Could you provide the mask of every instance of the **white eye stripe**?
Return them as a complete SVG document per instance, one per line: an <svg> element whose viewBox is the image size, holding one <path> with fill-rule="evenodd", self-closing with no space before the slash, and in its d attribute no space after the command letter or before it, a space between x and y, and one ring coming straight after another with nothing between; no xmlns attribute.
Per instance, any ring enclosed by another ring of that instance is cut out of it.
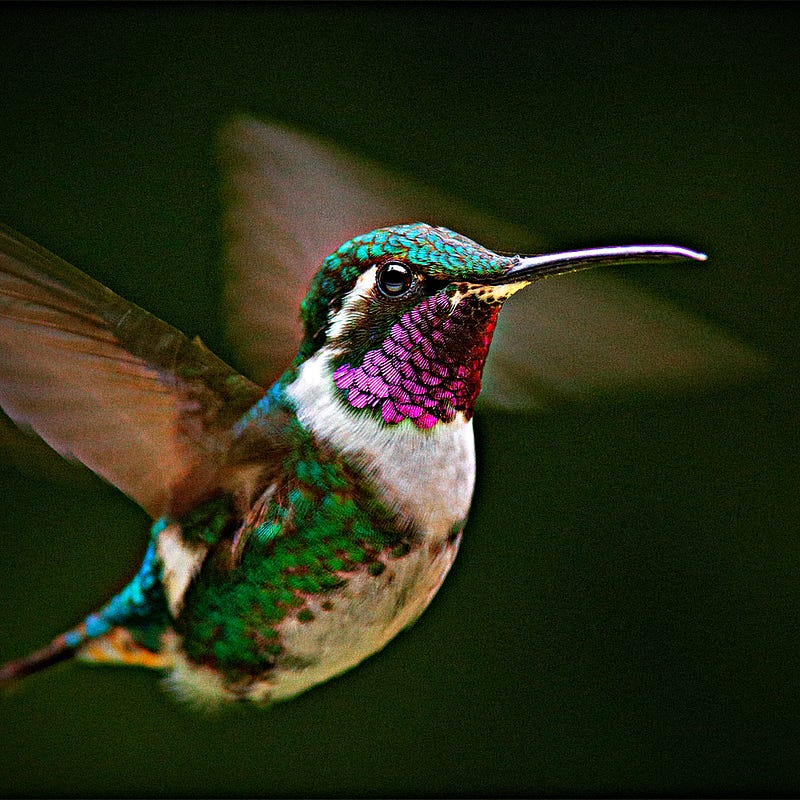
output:
<svg viewBox="0 0 800 800"><path fill-rule="evenodd" d="M326 335L327 341L330 342L338 338L347 327L352 319L370 298L375 287L375 278L378 267L374 266L360 275L352 289L345 296L341 306L331 318Z"/></svg>

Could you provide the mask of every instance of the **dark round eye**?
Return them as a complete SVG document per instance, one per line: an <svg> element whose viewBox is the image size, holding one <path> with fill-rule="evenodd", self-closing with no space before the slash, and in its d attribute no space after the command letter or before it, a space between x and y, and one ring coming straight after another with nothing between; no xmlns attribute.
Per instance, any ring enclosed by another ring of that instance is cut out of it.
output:
<svg viewBox="0 0 800 800"><path fill-rule="evenodd" d="M414 282L414 273L408 266L400 262L387 262L380 267L376 278L378 287L383 294L390 298L395 298L404 294L410 289Z"/></svg>

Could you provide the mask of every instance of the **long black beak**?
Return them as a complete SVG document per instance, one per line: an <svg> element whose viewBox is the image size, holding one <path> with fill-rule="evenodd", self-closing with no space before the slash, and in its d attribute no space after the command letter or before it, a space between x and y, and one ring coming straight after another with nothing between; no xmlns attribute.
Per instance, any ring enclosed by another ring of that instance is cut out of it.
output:
<svg viewBox="0 0 800 800"><path fill-rule="evenodd" d="M516 263L505 273L494 278L491 282L497 284L507 284L526 281L530 282L554 275L582 270L604 265L684 259L703 261L707 258L705 254L677 246L667 245L628 245L596 248L572 251L528 257L518 257Z"/></svg>

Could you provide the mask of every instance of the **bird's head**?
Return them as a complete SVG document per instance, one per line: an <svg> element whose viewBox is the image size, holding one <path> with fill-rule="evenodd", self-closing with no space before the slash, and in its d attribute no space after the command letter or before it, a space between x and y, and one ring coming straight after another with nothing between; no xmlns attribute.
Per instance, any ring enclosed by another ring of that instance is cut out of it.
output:
<svg viewBox="0 0 800 800"><path fill-rule="evenodd" d="M306 332L296 365L322 351L328 357L337 394L345 405L377 416L390 425L409 420L419 429L430 429L440 422L451 422L459 413L469 420L480 389L482 372L501 304L514 293L542 277L587 268L597 264L669 258L705 258L699 253L665 245L602 248L526 258L498 254L449 229L419 223L381 228L347 241L324 260L301 307Z"/></svg>

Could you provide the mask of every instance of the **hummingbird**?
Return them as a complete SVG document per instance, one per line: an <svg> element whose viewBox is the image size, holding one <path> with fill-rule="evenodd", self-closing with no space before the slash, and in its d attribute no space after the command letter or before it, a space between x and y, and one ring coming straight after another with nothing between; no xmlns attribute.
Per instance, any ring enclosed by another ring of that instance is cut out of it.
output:
<svg viewBox="0 0 800 800"><path fill-rule="evenodd" d="M11 420L118 487L153 518L145 553L133 578L103 606L36 652L0 667L0 682L9 683L73 656L88 662L135 665L159 670L178 695L203 707L240 700L263 704L286 700L355 666L413 623L430 603L453 564L472 503L476 466L472 421L496 327L508 298L547 278L610 264L706 260L703 253L670 244L607 246L528 256L498 252L434 220L419 222L402 212L370 230L352 231L354 224L398 203L404 210L426 195L325 144L275 125L239 119L226 132L226 143L234 155L229 271L236 276L227 293L244 308L233 327L265 318L245 338L257 365L249 378L213 354L200 339L187 336L8 227L0 230L0 405ZM683 375L748 360L741 350L700 323L695 343L669 346L668 361L680 350ZM351 235L328 247L300 301L295 300L312 249L349 225ZM651 345L640 343L633 372L652 361ZM682 336L696 322L666 315ZM317 214L302 216L303 200L320 205ZM342 181L352 183L347 194L336 189Z"/></svg>

